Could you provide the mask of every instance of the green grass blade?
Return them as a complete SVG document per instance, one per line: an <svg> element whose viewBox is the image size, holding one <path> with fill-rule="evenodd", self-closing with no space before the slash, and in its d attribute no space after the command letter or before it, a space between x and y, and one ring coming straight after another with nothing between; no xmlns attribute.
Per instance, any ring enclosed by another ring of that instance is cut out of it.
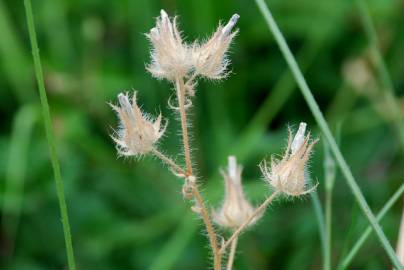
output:
<svg viewBox="0 0 404 270"><path fill-rule="evenodd" d="M19 38L17 34L17 27L13 23L12 17L9 14L6 3L5 1L0 1L0 29L1 37L0 48L0 65L5 76L5 79L9 81L14 91L12 93L18 98L19 102L23 103L28 101L32 101L34 97L33 93L29 91L32 87L30 76L29 64L27 55L25 53L22 41ZM5 92L5 88L1 90ZM0 94L4 96L4 93Z"/></svg>
<svg viewBox="0 0 404 270"><path fill-rule="evenodd" d="M404 152L404 123L402 122L402 118L399 105L394 95L394 87L385 62L382 55L377 34L365 0L356 0L363 26L370 42L371 47L373 55L376 61L376 66L383 89L384 97L389 109L395 124L399 138L401 147Z"/></svg>
<svg viewBox="0 0 404 270"><path fill-rule="evenodd" d="M332 252L332 198L334 185L336 174L336 169L335 162L330 152L329 146L326 141L323 142L324 148L324 169L325 191L325 234L326 250L324 260L324 269L329 270L332 268L332 256L331 258Z"/></svg>
<svg viewBox="0 0 404 270"><path fill-rule="evenodd" d="M392 247L376 219L365 199L351 171L336 142L324 117L303 75L280 30L272 16L271 12L263 0L255 0L278 44L282 53L292 72L307 103L316 121L323 133L325 138L329 144L331 150L355 197L365 215L374 229L382 245L386 251L394 266L398 269L403 269Z"/></svg>
<svg viewBox="0 0 404 270"><path fill-rule="evenodd" d="M57 193L61 215L68 262L69 269L74 270L76 269L72 244L69 220L67 206L65 198L64 190L58 157L57 156L56 147L51 120L51 116L44 83L43 74L37 41L33 16L31 2L30 0L24 0L27 22L31 44L35 71L42 110L43 118L45 126L46 138L47 138L51 161L53 169Z"/></svg>
<svg viewBox="0 0 404 270"><path fill-rule="evenodd" d="M373 227L369 226L367 228L356 242L354 246L352 247L347 256L343 259L338 268L339 270L346 269L349 265L358 252L372 232L372 228ZM376 217L377 221L380 222L385 215L399 198L400 198L404 191L404 184L402 184L398 190L391 197L383 207Z"/></svg>
<svg viewBox="0 0 404 270"><path fill-rule="evenodd" d="M25 105L16 114L13 124L13 130L11 136L7 165L5 181L5 187L2 208L2 216L1 221L2 227L7 233L10 244L10 259L14 250L16 235L18 228L21 214L21 210L24 194L24 184L26 177L27 161L28 151L30 143L32 131L35 123L37 121L38 111L36 107L31 105Z"/></svg>
<svg viewBox="0 0 404 270"><path fill-rule="evenodd" d="M317 191L310 193L311 199L315 213L319 229L320 240L322 248L322 254L324 258L325 256L327 251L326 234L323 210L321 204Z"/></svg>

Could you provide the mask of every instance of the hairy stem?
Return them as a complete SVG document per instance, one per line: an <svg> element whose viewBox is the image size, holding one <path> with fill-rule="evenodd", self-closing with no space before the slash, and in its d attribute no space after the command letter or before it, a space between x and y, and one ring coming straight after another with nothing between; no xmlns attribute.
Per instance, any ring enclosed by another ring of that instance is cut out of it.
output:
<svg viewBox="0 0 404 270"><path fill-rule="evenodd" d="M56 145L53 130L49 106L46 93L41 62L37 41L34 21L31 3L30 0L24 0L27 21L33 56L35 73L37 81L40 100L42 109L42 113L45 127L45 131L49 149L50 157L53 169L57 195L58 199L62 222L67 256L68 266L70 270L75 270L76 268L72 243L68 213L60 167L56 149Z"/></svg>
<svg viewBox="0 0 404 270"><path fill-rule="evenodd" d="M182 135L183 144L186 168L186 175L189 176L193 174L192 169L192 164L190 150L188 131L187 120L186 112L185 107L185 91L183 79L179 78L176 79L176 84L177 98L178 100L180 117L181 121Z"/></svg>
<svg viewBox="0 0 404 270"><path fill-rule="evenodd" d="M235 260L235 255L237 247L238 238L236 237L232 242L229 257L227 262L227 266L226 270L232 270L233 266L234 258Z"/></svg>
<svg viewBox="0 0 404 270"><path fill-rule="evenodd" d="M264 0L255 0L266 21L269 28L272 32L286 61L289 66L296 81L314 117L330 146L331 151L335 157L337 162L360 207L374 229L382 245L394 266L398 269L403 269L390 243L377 221L351 171L337 144L325 119L295 59L285 39Z"/></svg>
<svg viewBox="0 0 404 270"><path fill-rule="evenodd" d="M184 153L186 166L185 177L193 176L192 167L192 162L191 158L189 141L187 121L186 115L185 104L185 89L184 82L182 78L177 78L175 83L177 95L178 105L179 110L182 132L182 136ZM199 211L198 211L202 218L207 232L211 247L214 258L214 270L221 270L221 254L219 251L217 240L217 236L212 223L208 212L206 208L205 203L197 187L196 183L193 183L192 189L192 193Z"/></svg>
<svg viewBox="0 0 404 270"><path fill-rule="evenodd" d="M280 193L280 191L276 191L273 193L257 208L255 210L251 215L243 224L239 226L237 230L234 231L232 235L223 245L220 250L220 253L223 253L226 249L232 242L235 239L239 236L246 227L250 224L252 220L263 212L267 207Z"/></svg>
<svg viewBox="0 0 404 270"><path fill-rule="evenodd" d="M184 170L171 159L156 149L154 147L152 150L152 153L164 163L168 165L172 170L180 174L186 175L185 174L185 170Z"/></svg>
<svg viewBox="0 0 404 270"><path fill-rule="evenodd" d="M192 192L201 216L204 222L206 229L210 242L211 247L214 257L214 269L217 270L221 270L221 254L218 249L218 246L216 234L208 212L205 205L201 195L195 183L192 190Z"/></svg>

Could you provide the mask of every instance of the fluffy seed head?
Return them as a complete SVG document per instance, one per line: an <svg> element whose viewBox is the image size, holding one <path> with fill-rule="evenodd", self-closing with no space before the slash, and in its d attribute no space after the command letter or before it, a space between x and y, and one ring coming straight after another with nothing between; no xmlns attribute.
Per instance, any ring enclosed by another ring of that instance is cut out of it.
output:
<svg viewBox="0 0 404 270"><path fill-rule="evenodd" d="M218 211L213 211L212 215L215 222L219 225L229 229L234 229L238 227L246 221L253 213L254 209L251 205L246 199L243 192L241 181L241 174L242 170L241 166L237 165L236 158L233 156L229 156L228 161L228 166L227 171L220 171L223 177L225 182L225 196L224 201L221 207ZM256 219L251 222L251 223L255 223Z"/></svg>
<svg viewBox="0 0 404 270"><path fill-rule="evenodd" d="M277 190L282 192L287 195L294 196L298 196L306 194L314 190L316 186L306 189L307 183L305 175L305 169L313 147L318 140L312 141L310 139L310 132L305 136L306 123L300 123L298 130L293 138L291 132L289 131L288 145L283 157L280 160L273 157L269 167L266 161L261 162L260 168L267 183Z"/></svg>
<svg viewBox="0 0 404 270"><path fill-rule="evenodd" d="M208 41L203 44L199 44L195 43L193 47L192 52L195 73L210 79L221 79L227 76L227 69L230 62L226 55L230 45L234 37L238 31L231 32L240 17L238 14L234 14L225 26L219 25L216 31Z"/></svg>
<svg viewBox="0 0 404 270"><path fill-rule="evenodd" d="M136 92L134 92L132 99L132 103L130 102L128 94L121 93L118 95L119 107L111 104L110 105L117 114L120 121L120 126L117 132L111 136L115 143L118 151L118 154L124 156L140 156L148 153L152 150L154 146L164 133L167 125L161 126L161 121L162 119L161 114L154 120L143 113L137 104L136 99Z"/></svg>
<svg viewBox="0 0 404 270"><path fill-rule="evenodd" d="M160 79L164 78L172 81L177 77L183 77L192 69L192 64L190 54L190 50L186 44L182 40L181 34L177 27L176 17L171 21L167 14L164 10L161 10L161 15L156 20L156 26L150 30L150 31L147 35L152 45L151 58L151 63L146 69L155 77Z"/></svg>

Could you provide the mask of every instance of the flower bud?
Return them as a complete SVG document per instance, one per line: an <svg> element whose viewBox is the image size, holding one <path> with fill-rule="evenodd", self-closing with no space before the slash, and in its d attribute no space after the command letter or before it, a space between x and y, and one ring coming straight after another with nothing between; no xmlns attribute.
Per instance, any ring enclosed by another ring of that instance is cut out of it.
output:
<svg viewBox="0 0 404 270"><path fill-rule="evenodd" d="M151 63L147 68L152 75L157 78L163 78L172 81L177 77L184 77L192 68L192 64L190 60L190 51L187 45L183 43L181 35L177 27L176 18L174 18L172 23L165 10L161 10L161 15L156 20L156 26L150 30L150 34L147 34L152 46L151 59Z"/></svg>
<svg viewBox="0 0 404 270"><path fill-rule="evenodd" d="M228 165L227 172L221 171L223 177L225 182L225 196L224 201L221 208L217 211L213 211L213 218L216 223L226 228L233 229L237 228L245 222L253 213L254 209L251 205L246 199L243 192L241 181L241 174L242 170L241 166L237 166L236 158L233 156L229 156L228 161ZM255 219L250 223L253 223L257 220Z"/></svg>
<svg viewBox="0 0 404 270"><path fill-rule="evenodd" d="M134 92L132 99L132 103L130 103L128 95L120 93L118 96L119 104L121 106L110 105L117 114L120 121L120 127L116 134L111 136L114 141L117 145L118 154L124 156L136 156L146 154L152 150L154 146L164 133L167 125L161 127L161 113L154 121L148 117L141 111L136 102L136 92Z"/></svg>
<svg viewBox="0 0 404 270"><path fill-rule="evenodd" d="M271 185L274 189L282 192L287 195L294 196L298 196L306 194L314 190L316 186L306 189L307 181L305 174L307 163L310 157L310 154L314 145L319 140L310 141L310 132L305 136L306 127L306 123L300 123L298 130L293 138L291 132L289 131L288 145L283 157L281 160L272 157L270 168L265 160L260 165L260 167L266 182Z"/></svg>
<svg viewBox="0 0 404 270"><path fill-rule="evenodd" d="M195 44L193 48L193 58L195 73L201 75L210 79L220 79L226 77L228 73L227 68L230 62L226 55L230 45L234 37L238 31L231 32L234 27L240 16L238 14L234 14L227 24L223 28L220 24L216 31L208 41L203 44Z"/></svg>

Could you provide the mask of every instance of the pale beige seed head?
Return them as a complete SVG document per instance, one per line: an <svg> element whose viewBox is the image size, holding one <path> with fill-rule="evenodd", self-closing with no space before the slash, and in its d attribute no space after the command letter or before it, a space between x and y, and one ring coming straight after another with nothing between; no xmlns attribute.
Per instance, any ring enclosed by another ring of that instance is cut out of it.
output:
<svg viewBox="0 0 404 270"><path fill-rule="evenodd" d="M305 173L308 161L313 147L317 140L311 141L309 132L306 136L305 134L307 123L300 123L298 130L293 138L291 132L289 131L288 145L283 157L280 160L273 157L269 166L266 161L261 162L260 167L266 182L270 184L274 189L284 193L285 194L291 196L298 196L306 194L314 190L316 186L307 189L307 181Z"/></svg>
<svg viewBox="0 0 404 270"><path fill-rule="evenodd" d="M351 59L348 59L343 65L342 71L344 79L349 86L353 87L353 89L359 93L366 93L371 87L374 82L374 78L371 69L369 65L364 58L355 58Z"/></svg>
<svg viewBox="0 0 404 270"><path fill-rule="evenodd" d="M238 31L231 32L240 17L238 14L234 14L225 26L219 25L216 31L209 40L202 44L195 43L192 50L193 66L194 64L195 73L210 79L221 79L227 76L228 72L227 70L230 63L230 61L227 57L227 53L230 45L234 37Z"/></svg>
<svg viewBox="0 0 404 270"><path fill-rule="evenodd" d="M164 133L167 125L161 126L161 121L162 119L161 114L154 120L150 118L141 111L136 101L136 92L134 92L132 99L132 103L130 102L128 94L121 93L118 95L119 105L120 106L110 105L117 114L120 121L120 127L116 133L110 137L115 141L119 155L126 156L140 156L149 153Z"/></svg>
<svg viewBox="0 0 404 270"><path fill-rule="evenodd" d="M213 211L213 218L216 223L221 226L230 229L234 229L238 227L244 223L253 213L254 209L245 197L242 186L241 181L241 176L242 170L241 166L237 165L236 158L233 156L229 156L228 161L228 166L227 171L220 171L223 177L225 182L225 196L224 201L220 209ZM254 218L250 225L256 221Z"/></svg>
<svg viewBox="0 0 404 270"><path fill-rule="evenodd" d="M184 77L192 68L192 63L190 55L191 53L188 45L183 42L180 32L177 27L176 17L171 21L167 14L164 10L161 10L161 15L156 20L156 26L150 30L150 31L147 35L152 45L151 56L151 63L146 69L155 77L161 79L163 78L172 81L179 77Z"/></svg>

